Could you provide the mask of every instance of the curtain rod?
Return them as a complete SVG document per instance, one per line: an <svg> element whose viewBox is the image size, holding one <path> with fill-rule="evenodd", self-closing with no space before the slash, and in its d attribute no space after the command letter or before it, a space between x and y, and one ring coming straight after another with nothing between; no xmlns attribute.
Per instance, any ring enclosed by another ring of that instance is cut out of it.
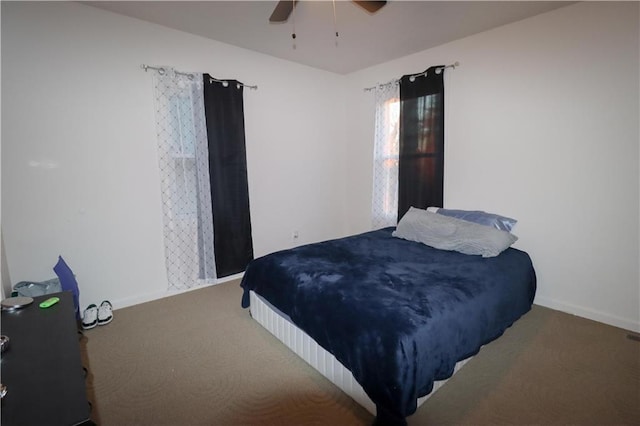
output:
<svg viewBox="0 0 640 426"><path fill-rule="evenodd" d="M158 67L150 66L142 63L141 68L146 72L149 70L154 70L158 72L158 74L163 75L166 73L166 69L163 67ZM225 87L229 86L229 81L220 80L210 77L210 83L215 82L221 83ZM185 76L192 80L194 77L194 73L188 73L177 71L175 71L175 74ZM258 89L258 85L249 85L239 82L236 85L248 88L254 90Z"/></svg>
<svg viewBox="0 0 640 426"><path fill-rule="evenodd" d="M400 82L400 79L395 79L384 83L382 83L375 86L369 87L362 89L365 91L371 91L377 88L382 87L393 84L396 84ZM436 73L438 74L444 70L448 68L454 69L461 64L457 61L452 64L436 68ZM415 77L426 76L426 71L421 73L408 76L411 82L415 81Z"/></svg>

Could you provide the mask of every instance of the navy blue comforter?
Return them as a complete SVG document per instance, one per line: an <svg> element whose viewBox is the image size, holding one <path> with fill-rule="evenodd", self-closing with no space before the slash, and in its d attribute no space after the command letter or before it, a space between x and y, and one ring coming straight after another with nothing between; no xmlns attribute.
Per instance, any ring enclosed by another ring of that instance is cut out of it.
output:
<svg viewBox="0 0 640 426"><path fill-rule="evenodd" d="M431 393L433 382L451 377L456 363L477 353L481 346L497 338L515 321L530 309L536 290L535 272L528 254L512 247L491 259L435 249L422 244L392 237L393 227L349 237L303 246L275 253L256 259L249 264L241 284L244 290L242 306L249 307L249 291L253 290L290 317L292 321L350 370L377 407L377 422L404 424L405 417L415 412L417 398Z"/></svg>

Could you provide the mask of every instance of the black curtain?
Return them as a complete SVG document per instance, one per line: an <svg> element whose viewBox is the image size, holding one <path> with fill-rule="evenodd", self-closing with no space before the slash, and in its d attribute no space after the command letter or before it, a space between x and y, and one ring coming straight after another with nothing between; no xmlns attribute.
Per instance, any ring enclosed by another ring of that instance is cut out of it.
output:
<svg viewBox="0 0 640 426"><path fill-rule="evenodd" d="M402 77L400 83L400 127L399 131L398 220L406 213L411 206L423 209L432 206L442 207L443 201L444 136L444 93L443 74L444 67L441 65L428 68L423 75L412 77L408 75ZM437 68L442 68L439 73L435 72Z"/></svg>
<svg viewBox="0 0 640 426"><path fill-rule="evenodd" d="M223 277L244 271L247 265L253 258L253 254L248 187L243 104L243 86L234 80L228 80L226 85L216 81L211 82L211 76L204 73L204 99L209 155L209 166L214 233L214 246L217 276Z"/></svg>

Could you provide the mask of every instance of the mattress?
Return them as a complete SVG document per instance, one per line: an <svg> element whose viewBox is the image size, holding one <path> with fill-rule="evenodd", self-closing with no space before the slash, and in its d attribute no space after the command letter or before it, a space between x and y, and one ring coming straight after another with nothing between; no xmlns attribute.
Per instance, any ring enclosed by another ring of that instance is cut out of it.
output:
<svg viewBox="0 0 640 426"><path fill-rule="evenodd" d="M376 406L353 376L351 372L346 368L329 352L316 343L315 340L291 322L286 314L282 313L254 292L250 290L250 309L252 318L311 366L373 415L376 416ZM434 381L433 392L417 400L418 407L423 403L449 380ZM470 357L457 363L454 370L454 374L471 359Z"/></svg>

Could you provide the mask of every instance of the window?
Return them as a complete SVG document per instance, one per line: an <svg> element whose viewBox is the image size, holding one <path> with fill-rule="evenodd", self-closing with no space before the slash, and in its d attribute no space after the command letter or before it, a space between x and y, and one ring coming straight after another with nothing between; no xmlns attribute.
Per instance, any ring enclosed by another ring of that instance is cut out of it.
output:
<svg viewBox="0 0 640 426"><path fill-rule="evenodd" d="M242 83L217 80L206 74L193 74L178 72L170 68L158 68L158 73L154 75L154 85L158 158L163 215L163 226L168 285L170 289L181 290L202 284L215 282L218 277L225 277L243 271L253 258L247 175Z"/></svg>
<svg viewBox="0 0 640 426"><path fill-rule="evenodd" d="M204 120L204 108L201 78L190 78L185 75L178 75L170 70L164 75L154 75L156 122L161 193L163 205L163 226L168 285L171 290L184 290L201 284L215 282L215 263L208 161L207 137Z"/></svg>
<svg viewBox="0 0 640 426"><path fill-rule="evenodd" d="M411 206L424 209L433 206L442 206L443 201L444 139L444 82L442 72L443 66L435 66L418 75L405 75L399 80L375 87L375 133L372 210L372 229L396 225L399 219Z"/></svg>
<svg viewBox="0 0 640 426"><path fill-rule="evenodd" d="M378 88L376 94L376 105L375 140L373 174L372 225L373 229L396 225L397 221L399 138L400 103L397 83L388 87Z"/></svg>
<svg viewBox="0 0 640 426"><path fill-rule="evenodd" d="M171 210L177 219L196 219L198 209L197 200L197 177L195 148L196 144L196 133L194 120L193 101L190 96L180 93L170 98L170 124L172 137L169 141L173 169L171 182L173 195L170 199L179 201L172 203Z"/></svg>
<svg viewBox="0 0 640 426"><path fill-rule="evenodd" d="M400 218L411 206L423 209L431 206L442 207L443 199L444 143L444 96L443 73L438 73L438 66L430 68L412 81L412 76L403 76L400 85L401 113L400 126L400 156L398 182L398 214Z"/></svg>

